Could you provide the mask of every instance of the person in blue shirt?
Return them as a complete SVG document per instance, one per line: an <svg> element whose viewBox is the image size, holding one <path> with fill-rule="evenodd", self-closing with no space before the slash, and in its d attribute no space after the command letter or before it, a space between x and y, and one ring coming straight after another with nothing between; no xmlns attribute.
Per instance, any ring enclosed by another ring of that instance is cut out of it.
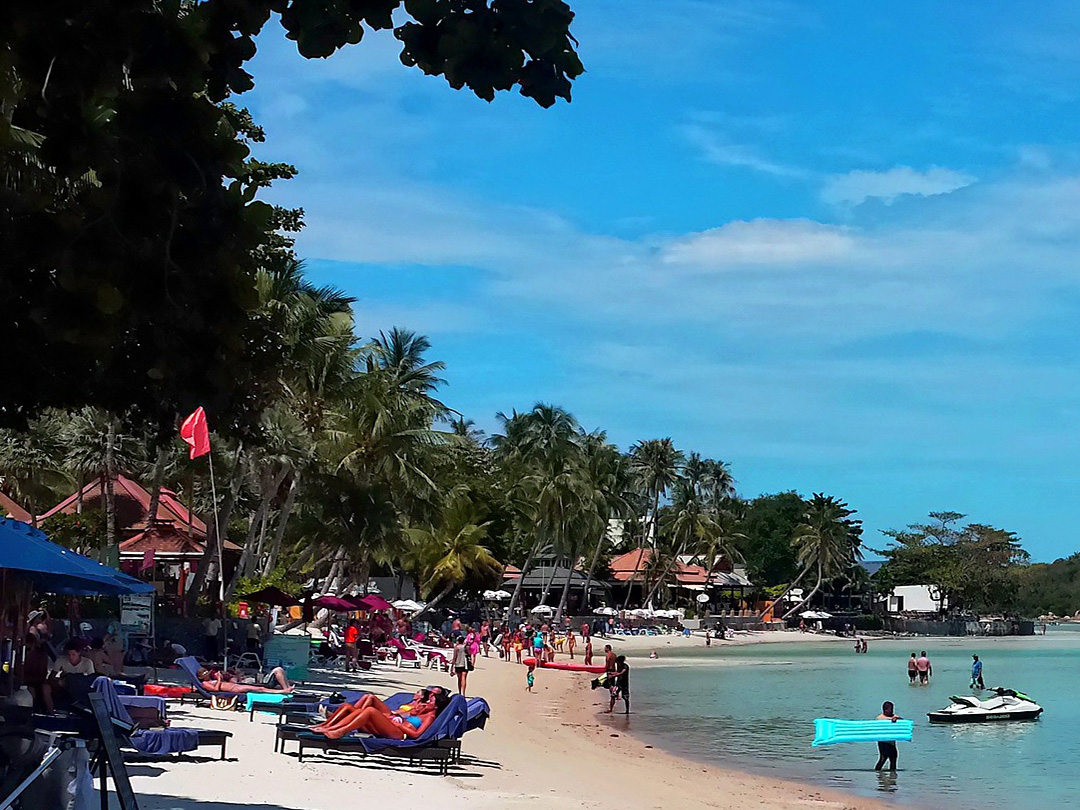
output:
<svg viewBox="0 0 1080 810"><path fill-rule="evenodd" d="M973 662L971 672L971 688L985 689L982 672L983 665L977 654L973 654Z"/></svg>

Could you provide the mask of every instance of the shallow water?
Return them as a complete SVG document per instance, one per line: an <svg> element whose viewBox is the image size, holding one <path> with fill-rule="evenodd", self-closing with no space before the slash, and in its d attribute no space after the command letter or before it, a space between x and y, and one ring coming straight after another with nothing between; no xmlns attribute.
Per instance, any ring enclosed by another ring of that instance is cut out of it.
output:
<svg viewBox="0 0 1080 810"><path fill-rule="evenodd" d="M906 804L930 808L1008 810L1015 808L1080 808L1080 631L1071 627L1051 628L1045 638L872 640L867 655L856 655L850 644L788 644L702 649L684 652L659 666L636 666L632 672L633 715L628 719L631 732L672 753L807 781ZM948 705L951 694L977 694L968 689L972 652L983 660L986 684L1024 690L1046 710L1037 722L930 726L925 713ZM899 771L894 775L874 773L877 747L860 743L812 749L814 717L875 718L883 700L893 700L899 715L916 721L915 735L912 743L900 743ZM911 651L928 650L935 674L929 687L909 686L905 663Z"/></svg>

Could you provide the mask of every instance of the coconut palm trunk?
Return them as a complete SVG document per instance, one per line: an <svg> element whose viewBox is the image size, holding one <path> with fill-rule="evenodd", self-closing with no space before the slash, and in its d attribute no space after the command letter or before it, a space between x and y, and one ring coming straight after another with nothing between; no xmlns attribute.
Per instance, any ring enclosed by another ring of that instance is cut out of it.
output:
<svg viewBox="0 0 1080 810"><path fill-rule="evenodd" d="M638 547L638 556L633 574L628 583L627 591L622 608L625 612L628 606L634 585L640 571L645 539L644 535L639 538ZM658 535L658 518L659 500L660 494L658 489L654 496L653 508L650 523L654 544ZM642 592L644 592L644 582L642 585Z"/></svg>
<svg viewBox="0 0 1080 810"><path fill-rule="evenodd" d="M104 492L106 519L106 539L107 547L112 547L116 542L115 478L115 451L116 433L115 418L110 415L108 423L104 470Z"/></svg>
<svg viewBox="0 0 1080 810"><path fill-rule="evenodd" d="M217 526L227 527L229 521L242 485L244 474L244 454L243 446L239 445L236 452L232 479L221 508L217 513L217 520L207 521L208 526L207 537L204 550L187 596L187 610L189 615L193 615L199 597L204 589L209 566L212 560L216 559L217 544L224 541L218 537ZM217 510L217 504L213 504L212 509ZM219 576L224 576L223 572L219 572Z"/></svg>
<svg viewBox="0 0 1080 810"><path fill-rule="evenodd" d="M301 474L300 470L295 470L279 516L277 525L270 550L262 567L262 576L267 577L275 568L285 533L287 524L293 510L298 489L300 484Z"/></svg>
<svg viewBox="0 0 1080 810"><path fill-rule="evenodd" d="M164 484L164 477L168 454L167 448L163 445L157 448L156 456L152 474L152 481L150 497L147 513L147 522L156 520L161 492Z"/></svg>
<svg viewBox="0 0 1080 810"><path fill-rule="evenodd" d="M799 583L811 569L808 567L802 570L795 579L791 582L780 596L773 600L771 607L764 610L758 615L758 620L763 619L765 615L775 606L782 602L785 598Z"/></svg>
<svg viewBox="0 0 1080 810"><path fill-rule="evenodd" d="M530 550L530 551L522 568L521 573L516 583L508 608L508 615L513 615L516 608L519 603L524 579L530 569L539 550L540 541L536 540Z"/></svg>
<svg viewBox="0 0 1080 810"><path fill-rule="evenodd" d="M809 603L812 599L819 591L823 582L823 567L820 558L817 564L817 580L812 590L802 600L783 615L782 619L787 619Z"/></svg>

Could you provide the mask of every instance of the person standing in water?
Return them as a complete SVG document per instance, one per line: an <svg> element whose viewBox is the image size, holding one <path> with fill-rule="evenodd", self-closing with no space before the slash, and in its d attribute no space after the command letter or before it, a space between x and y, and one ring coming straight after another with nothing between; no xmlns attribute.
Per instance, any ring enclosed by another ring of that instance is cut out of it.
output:
<svg viewBox="0 0 1080 810"><path fill-rule="evenodd" d="M920 684L927 685L932 674L932 666L925 649L916 660L916 667L918 674Z"/></svg>
<svg viewBox="0 0 1080 810"><path fill-rule="evenodd" d="M896 771L897 767L898 751L895 741L878 741L879 759L874 768L877 772L882 770L888 760L890 771ZM885 701L882 707L882 713L877 716L876 720L896 722L901 719L895 712L893 702Z"/></svg>
<svg viewBox="0 0 1080 810"><path fill-rule="evenodd" d="M917 661L917 654L913 651L907 662L907 670L910 683L915 684L918 676Z"/></svg>
<svg viewBox="0 0 1080 810"><path fill-rule="evenodd" d="M973 662L971 672L971 688L985 689L982 673L983 666L977 654L973 654Z"/></svg>
<svg viewBox="0 0 1080 810"><path fill-rule="evenodd" d="M616 703L620 698L625 702L625 714L629 715L630 707L629 669L624 655L618 655L616 661L616 668L611 686L609 708L606 713L612 713Z"/></svg>

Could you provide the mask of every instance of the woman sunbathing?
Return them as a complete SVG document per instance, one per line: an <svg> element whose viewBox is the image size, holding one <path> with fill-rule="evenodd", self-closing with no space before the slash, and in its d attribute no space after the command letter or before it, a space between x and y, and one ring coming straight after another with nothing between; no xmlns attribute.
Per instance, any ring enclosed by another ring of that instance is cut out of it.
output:
<svg viewBox="0 0 1080 810"><path fill-rule="evenodd" d="M371 695L362 696L355 704L345 704L328 717L325 722L311 727L310 731L322 734L331 739L338 739L354 731L360 731L389 739L415 739L424 733L438 714L449 702L449 694L439 686L431 690L421 689L414 694L412 703L392 711L383 701Z"/></svg>
<svg viewBox="0 0 1080 810"><path fill-rule="evenodd" d="M208 692L215 693L241 694L252 693L291 694L295 688L288 682L282 667L275 667L267 676L263 685L239 682L239 675L233 672L204 668L199 669L196 674L203 688Z"/></svg>

